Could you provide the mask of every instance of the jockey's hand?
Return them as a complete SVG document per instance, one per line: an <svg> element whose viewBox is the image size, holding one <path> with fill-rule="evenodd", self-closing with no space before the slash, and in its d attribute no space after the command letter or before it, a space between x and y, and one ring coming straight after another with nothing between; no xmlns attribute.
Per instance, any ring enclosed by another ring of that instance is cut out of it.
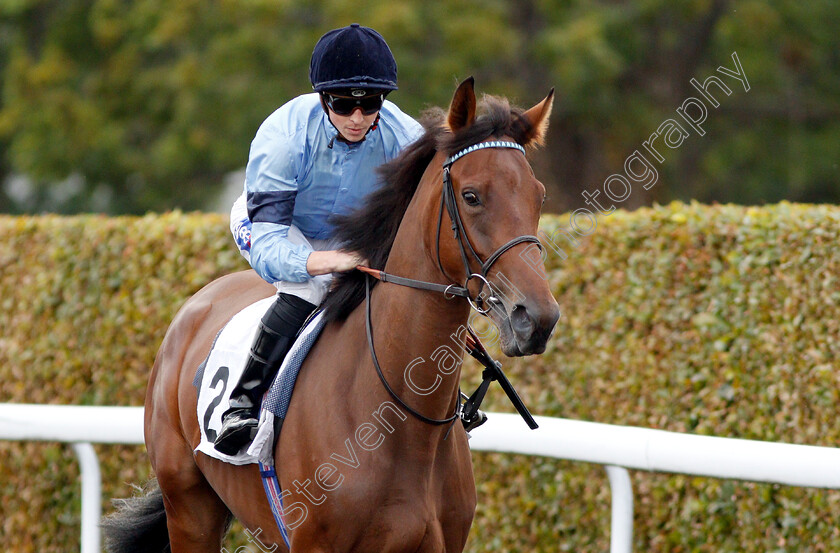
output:
<svg viewBox="0 0 840 553"><path fill-rule="evenodd" d="M325 251L314 251L309 255L306 266L307 270L310 275L314 276L336 272L344 272L352 270L359 265L366 265L368 261L359 254L355 252L349 252L341 250L327 250Z"/></svg>

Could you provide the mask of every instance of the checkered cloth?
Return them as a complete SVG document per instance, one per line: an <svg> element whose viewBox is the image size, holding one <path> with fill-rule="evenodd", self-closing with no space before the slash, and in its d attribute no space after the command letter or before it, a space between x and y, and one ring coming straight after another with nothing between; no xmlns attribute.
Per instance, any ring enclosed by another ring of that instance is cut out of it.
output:
<svg viewBox="0 0 840 553"><path fill-rule="evenodd" d="M301 332L295 342L293 347L287 355L272 385L263 399L262 409L270 411L276 417L284 419L287 413L297 376L304 360L319 336L325 324L322 312L317 314Z"/></svg>

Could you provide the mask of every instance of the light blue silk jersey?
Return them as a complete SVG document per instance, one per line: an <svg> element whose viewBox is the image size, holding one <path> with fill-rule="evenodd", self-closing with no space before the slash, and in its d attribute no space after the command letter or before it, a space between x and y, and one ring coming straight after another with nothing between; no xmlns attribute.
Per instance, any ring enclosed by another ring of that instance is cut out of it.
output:
<svg viewBox="0 0 840 553"><path fill-rule="evenodd" d="M319 94L314 93L300 96L283 105L264 121L252 142L246 173L245 187L249 218L252 223L250 257L251 265L263 279L271 283L279 281L302 282L311 278L306 269L306 262L312 250L305 245L296 245L287 240L288 227L293 224L309 239L330 239L334 233L328 219L337 214L345 214L360 206L365 196L379 186L379 179L375 168L397 156L401 150L422 134L422 126L392 103L386 100L381 110L378 127L368 133L366 139L357 143L348 143L335 139L337 132L321 106Z"/></svg>

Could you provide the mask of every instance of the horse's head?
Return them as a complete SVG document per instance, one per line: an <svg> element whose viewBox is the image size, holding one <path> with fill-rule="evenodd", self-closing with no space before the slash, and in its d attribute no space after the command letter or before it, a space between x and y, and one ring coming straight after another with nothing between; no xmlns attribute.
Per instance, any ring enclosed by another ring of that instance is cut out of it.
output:
<svg viewBox="0 0 840 553"><path fill-rule="evenodd" d="M376 269L383 268L394 275L449 283L464 295L460 284L465 282L472 302L501 328L502 351L510 356L542 353L560 313L546 280L536 234L546 189L534 176L523 149L539 145L545 136L554 93L527 111L511 108L506 99L487 97L477 106L472 77L458 87L447 115L434 109L424 117L425 134L393 160L380 167L383 185L368 197L364 206L350 215L334 219L335 237L349 251L359 252ZM366 274L355 270L341 275L324 303L328 320L344 320L365 297ZM466 314L467 306L459 302L460 315ZM419 263L421 249L427 262ZM452 232L453 220L457 233Z"/></svg>
<svg viewBox="0 0 840 553"><path fill-rule="evenodd" d="M441 207L442 225L435 233L440 267L445 275L462 282L467 281L477 309L486 313L500 329L502 352L511 357L543 352L559 316L559 308L551 293L544 271L536 237L541 209L545 196L545 186L535 177L522 148L542 144L553 102L553 89L541 103L526 111L513 109L502 99L488 98L482 103L486 113L476 117L477 106L472 77L461 84L455 94L446 118L448 130L439 140L439 150L449 157L444 162L442 183L445 209Z"/></svg>

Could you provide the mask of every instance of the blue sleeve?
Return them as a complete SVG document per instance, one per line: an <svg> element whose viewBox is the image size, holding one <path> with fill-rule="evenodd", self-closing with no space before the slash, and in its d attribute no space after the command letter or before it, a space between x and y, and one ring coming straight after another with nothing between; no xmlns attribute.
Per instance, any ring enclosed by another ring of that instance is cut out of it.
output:
<svg viewBox="0 0 840 553"><path fill-rule="evenodd" d="M386 101L382 111L382 117L386 118L389 131L389 137L386 142L388 148L387 153L390 159L397 156L403 149L419 138L424 134L424 127L410 116L403 112L393 103Z"/></svg>
<svg viewBox="0 0 840 553"><path fill-rule="evenodd" d="M424 134L425 130L420 123L413 119L414 118L408 117L409 120L406 125L407 129L407 135L405 140L402 146L404 148L418 139Z"/></svg>
<svg viewBox="0 0 840 553"><path fill-rule="evenodd" d="M302 282L311 278L306 269L306 262L312 250L308 245L291 243L288 238L298 186L297 179L302 156L303 144L296 144L294 137L272 118L276 117L276 112L261 127L252 143L246 173L245 185L248 216L252 223L250 261L252 266L263 279L271 283L279 281Z"/></svg>
<svg viewBox="0 0 840 553"><path fill-rule="evenodd" d="M292 244L287 238L289 226L270 223L260 223L254 222L252 226L252 238L250 258L251 265L262 278L270 283L281 281L292 282L303 282L312 278L306 269L306 264L312 249L304 244Z"/></svg>

